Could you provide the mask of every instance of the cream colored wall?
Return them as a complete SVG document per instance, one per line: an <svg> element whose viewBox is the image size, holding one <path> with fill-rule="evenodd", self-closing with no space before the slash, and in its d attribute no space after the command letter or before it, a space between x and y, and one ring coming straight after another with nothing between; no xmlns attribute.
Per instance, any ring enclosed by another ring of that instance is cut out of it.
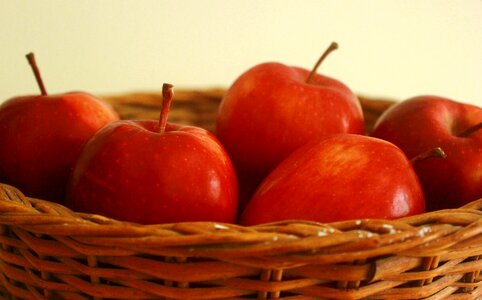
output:
<svg viewBox="0 0 482 300"><path fill-rule="evenodd" d="M273 60L310 69L324 49L334 40L340 44L340 49L331 55L321 68L320 72L341 80L357 92L368 95L402 99L421 94L436 94L462 101L482 105L482 1L478 0L332 1L323 0L313 1L227 1L221 0L199 1L52 1L20 1L0 0L0 101L19 94L37 93L37 87L24 56L29 51L35 52L49 92L53 93L71 90L85 90L97 94L107 94L143 90L160 90L162 82L169 82L178 87L227 87L239 74L255 64Z"/></svg>

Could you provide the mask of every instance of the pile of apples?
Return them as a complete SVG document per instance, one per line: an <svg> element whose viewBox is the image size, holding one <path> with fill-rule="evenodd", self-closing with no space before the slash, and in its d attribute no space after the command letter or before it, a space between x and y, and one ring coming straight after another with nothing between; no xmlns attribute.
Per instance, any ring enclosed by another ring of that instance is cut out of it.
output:
<svg viewBox="0 0 482 300"><path fill-rule="evenodd" d="M173 85L163 84L163 100L159 120L120 120L114 109L92 95L79 92L48 96L33 56L28 55L42 95L16 97L5 101L0 107L0 181L17 187L29 196L58 202L80 212L94 213L125 221L149 224L194 221L208 221L252 225L294 219L328 222L351 219L373 218L392 219L447 208L455 208L482 197L482 108L436 96L418 96L395 104L382 114L372 132L366 133L363 112L355 94L343 82L317 73L318 68L327 55L338 47L334 42L322 55L311 71L274 62L256 65L239 76L227 91L220 105L214 134L202 128L167 122L173 91Z"/></svg>

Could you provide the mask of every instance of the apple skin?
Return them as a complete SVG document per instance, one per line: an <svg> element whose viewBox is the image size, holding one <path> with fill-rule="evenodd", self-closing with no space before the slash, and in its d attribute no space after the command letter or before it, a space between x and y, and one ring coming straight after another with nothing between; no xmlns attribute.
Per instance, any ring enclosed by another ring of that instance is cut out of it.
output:
<svg viewBox="0 0 482 300"><path fill-rule="evenodd" d="M317 73L309 84L306 80L310 71L297 67L292 67L277 63L263 63L248 70L239 77L227 91L220 104L216 126L216 134L230 155L236 170L241 192L241 207L243 207L259 184L279 163L296 149L313 139L332 134L343 133L351 133L364 134L364 123L362 111L358 98L348 87L339 81Z"/></svg>
<svg viewBox="0 0 482 300"><path fill-rule="evenodd" d="M427 206L427 210L431 211L446 208L455 208L482 197L482 130L478 130L466 137L458 136L465 130L482 122L482 108L437 96L426 95L411 98L396 104L386 111L380 118L375 125L372 136L384 139L397 145L411 158L431 148L441 147L448 156L444 159L429 159L417 162L414 166L424 189Z"/></svg>
<svg viewBox="0 0 482 300"><path fill-rule="evenodd" d="M50 95L22 96L9 99L0 105L0 181L15 186L28 196L64 203L67 184L70 173L84 143L100 128L106 124L119 118L113 108L90 94L81 92L73 92L64 94Z"/></svg>
<svg viewBox="0 0 482 300"><path fill-rule="evenodd" d="M410 163L402 151L391 143L371 137L351 134L340 134L313 141L298 149L280 164L262 183L248 204L240 219L242 225L253 225L278 221L296 219L310 220L324 223L352 219L371 218L392 219L424 212L424 197L419 181Z"/></svg>
<svg viewBox="0 0 482 300"><path fill-rule="evenodd" d="M103 215L120 220L146 224L151 224L196 221L210 221L232 223L236 221L238 204L237 195L237 181L232 164L224 149L212 134L201 128L167 123L164 133L159 133L159 123L154 121L125 121L112 122L94 135L85 146L73 172L69 190L69 204L74 210Z"/></svg>

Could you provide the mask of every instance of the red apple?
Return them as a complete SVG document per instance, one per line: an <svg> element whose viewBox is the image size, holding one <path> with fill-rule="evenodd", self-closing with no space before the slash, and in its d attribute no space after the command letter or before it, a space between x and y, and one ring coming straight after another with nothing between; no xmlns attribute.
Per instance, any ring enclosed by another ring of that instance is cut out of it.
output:
<svg viewBox="0 0 482 300"><path fill-rule="evenodd" d="M349 219L372 218L392 219L424 212L424 199L422 189L410 162L399 148L389 142L366 136L351 134L340 134L326 137L318 141L308 143L294 152L286 159L265 179L249 202L241 217L241 225L252 225L292 219L299 219L323 222L331 222Z"/></svg>
<svg viewBox="0 0 482 300"><path fill-rule="evenodd" d="M211 221L235 223L237 215L237 184L233 166L226 152L214 135L201 128L167 123L167 114L172 98L171 86L166 83L163 87L163 104L160 121L144 120L127 120L114 122L104 127L87 142L74 169L69 190L69 203L75 210L99 214L121 220L147 224L192 221Z"/></svg>
<svg viewBox="0 0 482 300"><path fill-rule="evenodd" d="M52 95L48 95L44 86L33 55L29 53L27 57L32 67L42 93L38 95L14 97L4 102L0 107L0 181L16 186L27 195L63 203L69 174L80 152L82 145L101 127L111 121L119 119L117 113L108 105L91 95L83 92L74 92Z"/></svg>
<svg viewBox="0 0 482 300"><path fill-rule="evenodd" d="M441 147L445 152L447 156L445 160L429 160L418 162L414 166L424 189L428 210L434 210L458 207L482 197L482 108L436 96L419 96L398 103L386 111L380 118L375 125L372 136L384 139L397 145L410 157L434 147Z"/></svg>
<svg viewBox="0 0 482 300"><path fill-rule="evenodd" d="M219 107L216 129L217 136L228 152L236 169L240 186L242 207L265 176L292 152L312 139L336 133L364 133L364 123L361 107L355 94L345 85L339 81L323 75L315 74L320 62L338 46L334 42L322 56L311 72L307 70L278 63L264 63L251 68L239 77L227 91Z"/></svg>

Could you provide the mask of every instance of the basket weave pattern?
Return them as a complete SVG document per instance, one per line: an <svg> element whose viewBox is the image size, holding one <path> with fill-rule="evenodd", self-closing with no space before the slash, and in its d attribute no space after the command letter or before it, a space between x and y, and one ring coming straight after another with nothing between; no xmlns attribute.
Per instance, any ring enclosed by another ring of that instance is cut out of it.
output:
<svg viewBox="0 0 482 300"><path fill-rule="evenodd" d="M353 220L328 224L300 221L282 222L251 227L207 222L181 223L157 225L140 225L122 222L95 215L76 213L58 204L27 197L11 186L0 184L0 295L7 299L288 299L292 300L309 299L476 299L482 296L482 198L462 208L432 212L397 220ZM176 91L170 121L180 121L212 129L216 109L223 90L203 91ZM124 118L159 118L159 94L144 94L106 97L118 110ZM367 130L371 128L374 119L392 103L388 101L361 100L368 119Z"/></svg>

